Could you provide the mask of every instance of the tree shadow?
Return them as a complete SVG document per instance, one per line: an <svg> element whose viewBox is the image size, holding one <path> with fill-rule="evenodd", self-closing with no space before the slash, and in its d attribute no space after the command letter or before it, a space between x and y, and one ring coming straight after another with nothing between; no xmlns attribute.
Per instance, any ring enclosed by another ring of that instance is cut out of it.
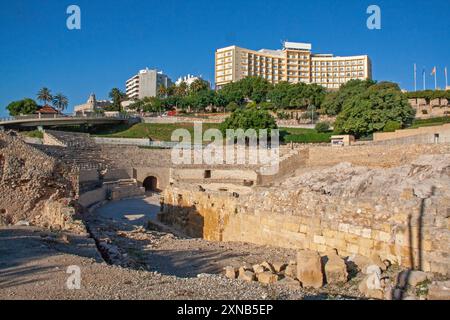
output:
<svg viewBox="0 0 450 320"><path fill-rule="evenodd" d="M436 186L432 186L430 194L425 198L420 199L419 213L417 217L417 237L415 240L413 231L414 223L412 214L408 214L408 236L409 258L409 262L410 268L407 270L398 274L395 285L392 290L392 298L398 300L403 300L407 291L412 272L416 270L423 271L423 222L426 209L425 201L429 198L435 195ZM417 241L417 255L415 255L414 248L414 242Z"/></svg>
<svg viewBox="0 0 450 320"><path fill-rule="evenodd" d="M83 236L69 234L70 242L67 244L58 240L59 235L50 231L32 227L5 227L0 229L0 288L4 289L20 285L44 281L48 280L52 278L51 274L55 272L65 272L57 269L51 262L41 261L63 254L75 255L88 258L93 259L97 262L102 262L103 260L96 249L95 244L92 240Z"/></svg>

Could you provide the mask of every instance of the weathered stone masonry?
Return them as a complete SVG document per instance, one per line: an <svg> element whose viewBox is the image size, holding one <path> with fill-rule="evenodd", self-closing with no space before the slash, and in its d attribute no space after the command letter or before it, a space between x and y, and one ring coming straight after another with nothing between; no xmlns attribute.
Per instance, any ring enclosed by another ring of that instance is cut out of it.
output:
<svg viewBox="0 0 450 320"><path fill-rule="evenodd" d="M203 237L215 241L238 241L290 248L315 250L323 253L335 247L343 257L357 254L369 257L375 253L391 262L407 267L415 266L424 270L448 275L450 271L450 223L449 219L450 197L450 163L448 155L425 157L412 164L390 169L371 169L343 164L333 168L290 179L281 186L274 188L261 188L248 195L240 195L221 192L203 192L184 186L173 186L165 190L163 214L158 215L162 221L173 225L193 236Z"/></svg>
<svg viewBox="0 0 450 320"><path fill-rule="evenodd" d="M331 199L312 210L309 204L302 210L294 211L288 207L285 213L255 210L242 203L251 199L239 200L223 195L194 192L190 193L183 190L167 189L165 195L166 206L162 221L179 227L192 236L197 236L214 241L237 241L290 248L315 250L324 253L330 249L336 248L343 257L358 254L369 257L374 253L379 254L382 258L406 267L412 266L411 255L415 265L419 265L419 215L420 199L413 199L403 206L396 207L394 213L383 212L383 208L388 207L392 204L387 199L375 207L361 199L357 201ZM433 218L426 217L426 223L422 231L422 270L427 271L449 274L449 248L448 221L437 221L433 224L429 224ZM434 199L426 201L430 211L438 210ZM311 198L310 204L320 200ZM181 196L182 200L177 200Z"/></svg>

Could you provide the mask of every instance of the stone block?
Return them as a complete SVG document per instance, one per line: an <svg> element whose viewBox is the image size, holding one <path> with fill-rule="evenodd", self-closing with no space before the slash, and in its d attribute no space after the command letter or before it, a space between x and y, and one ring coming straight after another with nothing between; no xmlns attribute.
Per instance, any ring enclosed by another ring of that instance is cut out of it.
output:
<svg viewBox="0 0 450 320"><path fill-rule="evenodd" d="M334 252L329 252L325 258L323 259L326 260L324 268L327 283L330 284L344 283L348 281L348 276L347 267L345 261Z"/></svg>
<svg viewBox="0 0 450 320"><path fill-rule="evenodd" d="M261 266L267 270L273 273L275 272L274 266L270 263L266 261L265 261L261 263Z"/></svg>
<svg viewBox="0 0 450 320"><path fill-rule="evenodd" d="M297 277L297 265L295 264L296 265L289 264L286 268L284 272L285 276L294 279L298 278Z"/></svg>
<svg viewBox="0 0 450 320"><path fill-rule="evenodd" d="M377 265L367 267L368 274L359 285L359 290L365 297L373 299L383 299L385 295L383 290L381 286L381 271Z"/></svg>
<svg viewBox="0 0 450 320"><path fill-rule="evenodd" d="M248 271L239 272L239 279L244 281L251 282L256 280L256 278L255 274L251 271L250 271L246 270Z"/></svg>
<svg viewBox="0 0 450 320"><path fill-rule="evenodd" d="M276 283L279 279L279 275L273 273L269 271L264 271L266 272L260 273L257 276L257 278L260 283L267 284L272 284Z"/></svg>
<svg viewBox="0 0 450 320"><path fill-rule="evenodd" d="M383 261L378 254L375 253L370 256L371 263L378 266L382 271L386 271L387 267L386 265Z"/></svg>
<svg viewBox="0 0 450 320"><path fill-rule="evenodd" d="M414 287L418 285L418 284L430 279L430 277L427 273L422 271L409 270L405 270L401 272L400 272L397 277L398 281L397 286L402 287L406 287L406 285L409 285Z"/></svg>
<svg viewBox="0 0 450 320"><path fill-rule="evenodd" d="M238 271L237 268L230 266L228 266L224 268L225 272L225 276L230 279L236 279L238 275Z"/></svg>
<svg viewBox="0 0 450 320"><path fill-rule="evenodd" d="M285 277L277 282L277 284L285 286L289 288L290 289L300 289L301 287L301 285L299 281L294 279L294 278L289 277Z"/></svg>
<svg viewBox="0 0 450 320"><path fill-rule="evenodd" d="M258 264L255 265L254 264L252 268L254 272L256 274L257 274L265 272L266 270L262 265Z"/></svg>
<svg viewBox="0 0 450 320"><path fill-rule="evenodd" d="M313 240L314 243L317 244L325 244L325 238L322 236L314 235Z"/></svg>
<svg viewBox="0 0 450 320"><path fill-rule="evenodd" d="M450 281L443 281L439 282L433 282L428 288L428 292L427 299L430 300L450 300Z"/></svg>
<svg viewBox="0 0 450 320"><path fill-rule="evenodd" d="M359 246L354 244L347 244L347 246L346 250L351 253L354 254L358 254L359 252Z"/></svg>
<svg viewBox="0 0 450 320"><path fill-rule="evenodd" d="M323 277L321 259L320 255L316 252L312 251L308 251L299 251L297 255L297 276L298 280L302 283L303 287L307 287L320 288L323 286Z"/></svg>
<svg viewBox="0 0 450 320"><path fill-rule="evenodd" d="M287 264L282 262L275 262L272 264L275 271L275 272L279 273L285 270L287 266Z"/></svg>

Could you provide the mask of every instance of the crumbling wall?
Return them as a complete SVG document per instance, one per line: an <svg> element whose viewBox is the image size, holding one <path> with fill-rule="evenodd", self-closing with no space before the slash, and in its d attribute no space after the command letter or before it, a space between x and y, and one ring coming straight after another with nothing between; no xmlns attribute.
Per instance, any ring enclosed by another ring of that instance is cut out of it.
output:
<svg viewBox="0 0 450 320"><path fill-rule="evenodd" d="M368 257L375 253L392 262L407 267L414 266L423 270L445 274L450 274L450 223L449 219L450 203L450 154L423 156L407 165L387 169L359 167L346 163L327 169L315 171L287 180L279 186L271 188L258 188L249 195L204 192L184 186L171 187L165 190L163 210L159 217L162 221L183 230L188 230L189 235L202 237L216 241L238 241L291 248L316 250L324 253L330 249L337 249L342 256L358 254Z"/></svg>
<svg viewBox="0 0 450 320"><path fill-rule="evenodd" d="M78 223L74 221L75 212L75 200L78 194L78 179L76 173L53 158L27 144L13 132L5 133L0 131L0 214L3 224L14 224L20 221L26 221L32 224L48 227L71 229L78 230Z"/></svg>

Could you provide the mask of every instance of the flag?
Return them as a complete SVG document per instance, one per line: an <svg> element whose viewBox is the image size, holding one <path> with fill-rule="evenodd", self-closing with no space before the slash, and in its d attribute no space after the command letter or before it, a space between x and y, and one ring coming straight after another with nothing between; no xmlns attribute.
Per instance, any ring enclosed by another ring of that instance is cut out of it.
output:
<svg viewBox="0 0 450 320"><path fill-rule="evenodd" d="M436 71L437 71L436 67L434 67L431 73L431 75L436 75Z"/></svg>

